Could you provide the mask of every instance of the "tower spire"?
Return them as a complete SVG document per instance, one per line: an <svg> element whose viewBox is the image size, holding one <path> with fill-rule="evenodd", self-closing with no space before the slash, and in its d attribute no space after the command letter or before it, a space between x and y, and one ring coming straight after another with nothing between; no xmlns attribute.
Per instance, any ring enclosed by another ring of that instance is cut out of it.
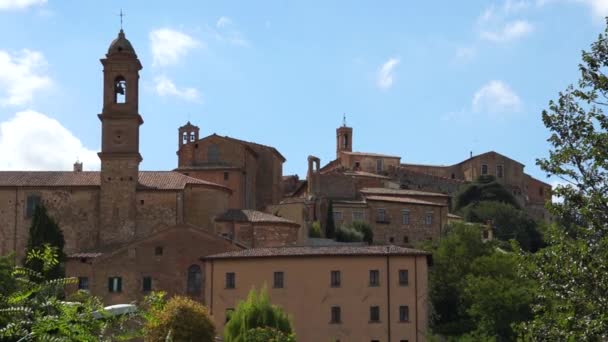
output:
<svg viewBox="0 0 608 342"><path fill-rule="evenodd" d="M343 127L346 127L346 116L344 112L343 115Z"/></svg>
<svg viewBox="0 0 608 342"><path fill-rule="evenodd" d="M123 29L123 18L125 15L125 13L124 15L121 7L119 16L120 18L120 28L122 32Z"/></svg>

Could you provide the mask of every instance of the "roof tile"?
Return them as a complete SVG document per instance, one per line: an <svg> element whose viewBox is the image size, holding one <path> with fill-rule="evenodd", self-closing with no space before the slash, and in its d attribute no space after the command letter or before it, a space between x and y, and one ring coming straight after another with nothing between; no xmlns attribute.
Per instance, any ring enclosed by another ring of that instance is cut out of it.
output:
<svg viewBox="0 0 608 342"><path fill-rule="evenodd" d="M280 257L326 256L376 256L399 255L431 255L425 251L407 248L391 245L381 246L377 245L371 246L337 246L316 246L276 247L246 249L239 251L229 252L212 255L205 257L205 259L220 259L243 258Z"/></svg>

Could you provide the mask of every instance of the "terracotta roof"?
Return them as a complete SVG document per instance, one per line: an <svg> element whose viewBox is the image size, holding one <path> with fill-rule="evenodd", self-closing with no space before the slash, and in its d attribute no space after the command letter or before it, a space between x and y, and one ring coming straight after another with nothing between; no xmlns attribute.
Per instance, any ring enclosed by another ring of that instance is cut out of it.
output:
<svg viewBox="0 0 608 342"><path fill-rule="evenodd" d="M382 196L367 196L366 199L368 201L374 201L389 202L400 203L413 204L433 206L447 206L444 204L442 204L431 202L405 197Z"/></svg>
<svg viewBox="0 0 608 342"><path fill-rule="evenodd" d="M388 195L403 195L418 196L441 197L450 197L447 195L442 193L421 191L417 190L403 189L376 188L364 188L359 191L365 194Z"/></svg>
<svg viewBox="0 0 608 342"><path fill-rule="evenodd" d="M219 221L230 221L241 222L264 223L278 223L294 225L300 226L296 222L264 212L254 210L242 209L229 209L214 220Z"/></svg>
<svg viewBox="0 0 608 342"><path fill-rule="evenodd" d="M207 256L203 259L221 259L244 258L281 257L332 256L377 256L400 255L404 256L409 255L422 255L427 256L431 254L425 251L389 245L387 246L317 246L319 247L309 246L279 247L259 248L246 249L241 251L229 252Z"/></svg>
<svg viewBox="0 0 608 342"><path fill-rule="evenodd" d="M343 153L348 155L363 156L383 157L388 158L402 158L399 156L390 155L374 153L360 152L352 152L342 151L339 153Z"/></svg>
<svg viewBox="0 0 608 342"><path fill-rule="evenodd" d="M68 187L77 186L100 187L100 172L94 171L83 172L63 171L0 171L0 187ZM171 171L139 171L138 188L142 190L148 189L153 190L180 190L184 189L186 185L204 185L219 188L230 191L227 187L214 183L186 176L180 173Z"/></svg>
<svg viewBox="0 0 608 342"><path fill-rule="evenodd" d="M227 136L220 136L214 133L213 135L215 135L219 137L231 140L244 144L252 148L256 147L268 150L272 152L276 155L284 162L286 161L285 157L275 148L271 146L260 144L239 139Z"/></svg>
<svg viewBox="0 0 608 342"><path fill-rule="evenodd" d="M390 177L374 173L367 172L363 171L344 171L343 174L347 176L367 177L376 178L386 179L390 179Z"/></svg>

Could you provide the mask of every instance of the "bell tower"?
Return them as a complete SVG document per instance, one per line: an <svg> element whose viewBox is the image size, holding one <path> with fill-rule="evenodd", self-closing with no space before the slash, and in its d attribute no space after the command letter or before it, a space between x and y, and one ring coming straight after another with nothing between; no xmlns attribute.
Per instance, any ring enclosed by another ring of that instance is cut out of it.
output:
<svg viewBox="0 0 608 342"><path fill-rule="evenodd" d="M342 126L338 127L336 130L336 143L337 149L336 151L337 155L337 159L340 159L340 152L344 151L347 152L352 152L352 142L353 128L346 126L346 118L344 114L343 122Z"/></svg>
<svg viewBox="0 0 608 342"><path fill-rule="evenodd" d="M105 58L101 59L103 67L103 111L98 116L101 122L102 130L102 138L101 151L98 155L101 161L100 222L100 245L108 245L122 243L128 241L136 235L136 190L138 182L139 165L142 160L139 150L139 126L144 122L138 111L138 90L139 72L142 66L131 44L126 38L122 28L117 37L111 44Z"/></svg>

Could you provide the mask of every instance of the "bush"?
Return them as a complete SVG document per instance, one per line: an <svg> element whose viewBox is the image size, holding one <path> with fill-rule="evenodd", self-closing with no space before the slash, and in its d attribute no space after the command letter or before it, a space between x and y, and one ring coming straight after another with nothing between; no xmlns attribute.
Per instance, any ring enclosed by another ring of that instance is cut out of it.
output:
<svg viewBox="0 0 608 342"><path fill-rule="evenodd" d="M289 318L285 312L279 307L271 304L266 290L264 287L259 294L253 288L249 293L247 300L239 303L235 311L230 315L229 322L225 325L224 332L224 342L246 342L250 341L246 335L250 330L257 328L271 328L279 331L288 336L292 334L291 323Z"/></svg>
<svg viewBox="0 0 608 342"><path fill-rule="evenodd" d="M309 229L309 237L314 238L320 238L321 236L321 227L320 222L316 221L312 223Z"/></svg>
<svg viewBox="0 0 608 342"><path fill-rule="evenodd" d="M359 242L363 241L364 235L362 232L360 232L349 226L341 226L336 232L336 241L343 242Z"/></svg>
<svg viewBox="0 0 608 342"><path fill-rule="evenodd" d="M158 308L154 310L152 314L155 319L149 320L145 329L145 341L154 342L165 341L170 336L171 341L191 341L210 342L214 341L216 331L212 321L206 308L201 304L186 297L177 296L170 299L162 309Z"/></svg>
<svg viewBox="0 0 608 342"><path fill-rule="evenodd" d="M373 231L370 225L365 222L359 221L354 221L351 225L353 229L362 233L363 235L363 241L364 241L371 245L373 242Z"/></svg>
<svg viewBox="0 0 608 342"><path fill-rule="evenodd" d="M244 335L244 340L248 342L295 342L295 338L293 334L286 334L279 330L272 328L267 327L263 328L257 328L248 330Z"/></svg>

